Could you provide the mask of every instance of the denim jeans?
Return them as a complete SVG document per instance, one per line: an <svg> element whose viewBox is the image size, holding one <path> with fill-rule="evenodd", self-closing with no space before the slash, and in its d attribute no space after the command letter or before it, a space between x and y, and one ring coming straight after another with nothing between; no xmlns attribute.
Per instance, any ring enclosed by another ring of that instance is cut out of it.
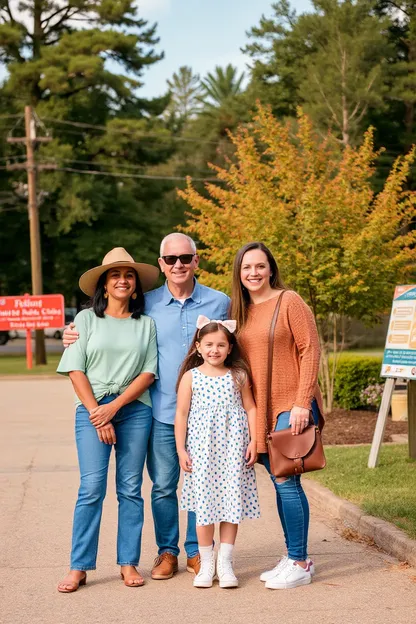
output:
<svg viewBox="0 0 416 624"><path fill-rule="evenodd" d="M275 488L277 507L284 534L287 549L289 558L299 561L304 561L307 557L308 530L309 528L309 505L301 483L301 479L300 475L288 477L284 482L278 482L274 476L270 474L270 464L268 454L262 454L261 457L263 464L268 471ZM279 414L275 430L278 431L289 427L290 410ZM319 414L319 409L315 400L312 402L312 412L315 423L318 424Z"/></svg>
<svg viewBox="0 0 416 624"><path fill-rule="evenodd" d="M150 436L147 463L149 475L153 483L151 498L156 540L159 555L166 551L178 556L179 552L179 518L177 490L180 473L179 461L176 449L174 430L174 425L163 423L153 419L152 431ZM186 540L184 546L188 558L194 557L198 552L198 544L196 532L196 517L194 512L188 512Z"/></svg>
<svg viewBox="0 0 416 624"><path fill-rule="evenodd" d="M118 503L117 564L122 565L138 565L141 549L141 540L144 515L144 507L141 492L145 459L152 422L151 408L138 401L133 401L119 410L112 421L116 435L115 455L116 459L116 488ZM82 405L76 409L75 431L81 479L74 515L71 560L71 569L80 570L95 570L103 501L106 496L108 468L112 446L101 442L94 427L90 422L88 410ZM108 403L115 399L117 395L110 395L102 399L99 404Z"/></svg>

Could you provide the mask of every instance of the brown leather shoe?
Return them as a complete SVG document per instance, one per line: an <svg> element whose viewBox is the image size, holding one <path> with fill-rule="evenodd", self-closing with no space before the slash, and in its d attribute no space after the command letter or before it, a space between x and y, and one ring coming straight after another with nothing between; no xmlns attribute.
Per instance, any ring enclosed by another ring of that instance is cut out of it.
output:
<svg viewBox="0 0 416 624"><path fill-rule="evenodd" d="M170 552L165 552L158 556L155 560L151 575L152 579L157 580L163 580L167 579L172 578L174 574L178 572L178 558Z"/></svg>
<svg viewBox="0 0 416 624"><path fill-rule="evenodd" d="M187 571L191 573L198 574L200 570L201 564L200 554L199 553L195 556L187 559Z"/></svg>

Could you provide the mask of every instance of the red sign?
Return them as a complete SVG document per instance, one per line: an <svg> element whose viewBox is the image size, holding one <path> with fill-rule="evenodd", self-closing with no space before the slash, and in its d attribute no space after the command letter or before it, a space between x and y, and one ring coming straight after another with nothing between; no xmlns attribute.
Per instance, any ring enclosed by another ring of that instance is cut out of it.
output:
<svg viewBox="0 0 416 624"><path fill-rule="evenodd" d="M53 295L21 296L12 296L0 297L0 330L31 330L51 328L60 328L65 325L64 306L64 297L60 294Z"/></svg>

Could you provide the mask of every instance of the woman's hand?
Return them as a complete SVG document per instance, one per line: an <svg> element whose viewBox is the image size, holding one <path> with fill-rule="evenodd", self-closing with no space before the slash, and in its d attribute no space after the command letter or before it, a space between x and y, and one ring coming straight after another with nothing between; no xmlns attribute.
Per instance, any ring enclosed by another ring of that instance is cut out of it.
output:
<svg viewBox="0 0 416 624"><path fill-rule="evenodd" d="M178 454L180 466L184 472L192 472L192 461L189 455L186 451L187 450L184 450L178 453Z"/></svg>
<svg viewBox="0 0 416 624"><path fill-rule="evenodd" d="M100 405L94 408L90 412L90 421L97 430L101 428L109 423L115 415L118 410L113 406L113 402L104 404Z"/></svg>
<svg viewBox="0 0 416 624"><path fill-rule="evenodd" d="M305 408L294 406L291 411L289 422L292 430L292 435L297 435L301 433L308 426L310 419L310 411Z"/></svg>
<svg viewBox="0 0 416 624"><path fill-rule="evenodd" d="M64 330L62 339L64 347L66 348L77 341L79 337L79 333L77 332L75 324L72 321Z"/></svg>
<svg viewBox="0 0 416 624"><path fill-rule="evenodd" d="M100 441L104 443L109 445L116 444L116 436L114 427L110 422L101 428L97 430L97 434Z"/></svg>
<svg viewBox="0 0 416 624"><path fill-rule="evenodd" d="M246 455L245 454L246 463L247 467L252 467L255 463L257 459L257 446L256 442L257 441L251 440L247 448Z"/></svg>

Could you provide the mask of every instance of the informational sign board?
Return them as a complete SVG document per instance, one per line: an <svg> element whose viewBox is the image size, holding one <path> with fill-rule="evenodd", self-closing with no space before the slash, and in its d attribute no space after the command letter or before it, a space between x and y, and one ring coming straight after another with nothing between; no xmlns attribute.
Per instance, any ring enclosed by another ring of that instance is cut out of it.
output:
<svg viewBox="0 0 416 624"><path fill-rule="evenodd" d="M383 359L381 375L383 377L400 378L416 380L416 285L402 285L396 287L394 295Z"/></svg>
<svg viewBox="0 0 416 624"><path fill-rule="evenodd" d="M31 330L51 328L60 328L65 325L64 304L64 297L60 294L54 294L52 295L44 295L32 296L28 295L20 296L12 296L0 297L0 330Z"/></svg>

